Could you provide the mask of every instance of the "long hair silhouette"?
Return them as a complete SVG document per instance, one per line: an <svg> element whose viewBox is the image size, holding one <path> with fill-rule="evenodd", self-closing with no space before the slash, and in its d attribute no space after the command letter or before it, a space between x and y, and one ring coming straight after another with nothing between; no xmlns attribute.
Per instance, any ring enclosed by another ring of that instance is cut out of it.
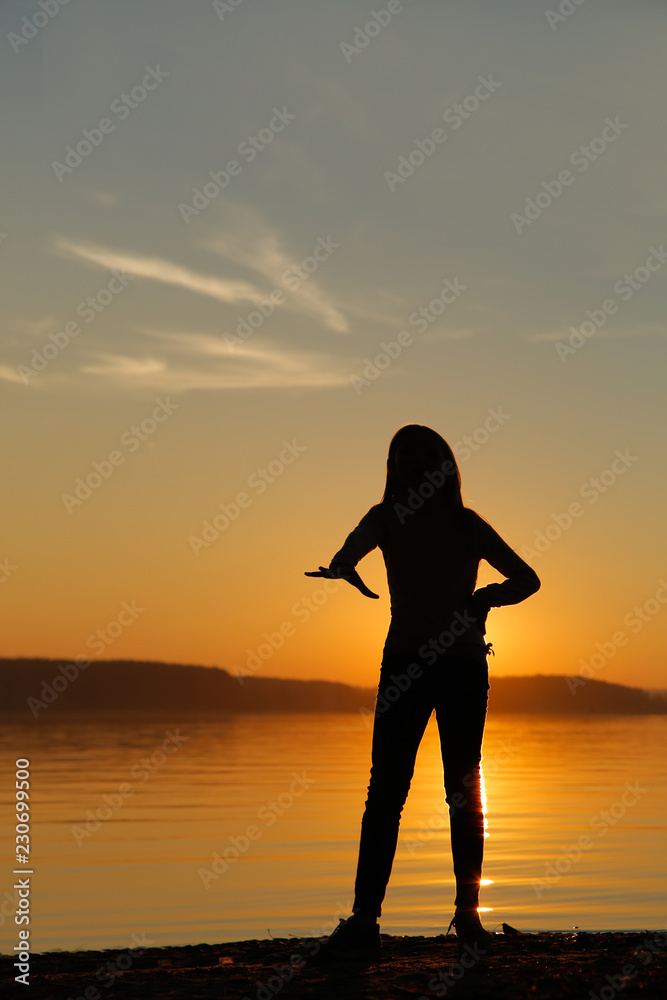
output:
<svg viewBox="0 0 667 1000"><path fill-rule="evenodd" d="M401 445L422 440L431 444L441 452L443 457L442 470L447 479L438 494L447 505L460 508L464 507L460 472L452 449L442 436L428 426L417 424L407 424L398 429L390 441L387 460L385 489L381 501L383 503L390 503L400 494L400 486L397 479L395 466L396 460L396 453Z"/></svg>

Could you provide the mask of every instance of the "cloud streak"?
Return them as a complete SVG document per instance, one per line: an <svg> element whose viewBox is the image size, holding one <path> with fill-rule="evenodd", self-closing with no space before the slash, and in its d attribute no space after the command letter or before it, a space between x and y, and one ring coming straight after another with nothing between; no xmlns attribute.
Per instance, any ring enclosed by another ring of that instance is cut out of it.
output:
<svg viewBox="0 0 667 1000"><path fill-rule="evenodd" d="M0 365L0 379L7 381L23 384L23 380L15 368L5 365Z"/></svg>
<svg viewBox="0 0 667 1000"><path fill-rule="evenodd" d="M299 281L298 288L286 282L286 275L295 273L293 268L302 266L303 260L290 255L281 245L278 233L265 223L258 212L250 207L237 204L229 204L220 209L232 220L221 229L233 235L220 235L219 231L204 244L208 249L261 275L275 287L284 290L287 296L287 308L300 313L315 316L329 329L341 333L349 333L349 324L345 316L321 289L316 279L308 275ZM306 256L310 255L310 245ZM316 235L311 242L316 242Z"/></svg>
<svg viewBox="0 0 667 1000"><path fill-rule="evenodd" d="M245 281L224 279L208 275L202 275L192 270L160 258L139 256L124 252L117 252L101 247L85 244L72 243L66 240L58 240L56 244L61 251L109 270L117 269L134 275L185 289L192 292L210 297L218 301L233 304L245 301L251 301L263 294L258 286Z"/></svg>
<svg viewBox="0 0 667 1000"><path fill-rule="evenodd" d="M203 274L159 257L141 255L63 239L55 240L59 252L109 270L120 270L142 278L167 284L232 305L247 302L253 304L259 300L266 301L273 289L280 289L285 295L285 302L276 307L315 318L325 327L337 333L349 333L348 319L323 292L315 279L308 274L299 279L292 268L301 266L303 260L295 259L282 248L278 234L271 229L254 210L235 205L227 208L227 214L234 216L233 225L223 226L230 236L216 236L203 244L206 249L260 275L263 281L224 278ZM285 276L290 271L293 279L286 284Z"/></svg>
<svg viewBox="0 0 667 1000"><path fill-rule="evenodd" d="M169 351L181 355L174 363L148 355L140 358L119 354L99 353L93 362L82 366L80 371L89 375L109 378L126 386L151 387L175 391L190 389L237 389L303 387L335 387L349 384L349 374L335 371L334 359L307 352L264 349L241 344L232 355L222 340L208 334L174 331L141 330L163 343Z"/></svg>

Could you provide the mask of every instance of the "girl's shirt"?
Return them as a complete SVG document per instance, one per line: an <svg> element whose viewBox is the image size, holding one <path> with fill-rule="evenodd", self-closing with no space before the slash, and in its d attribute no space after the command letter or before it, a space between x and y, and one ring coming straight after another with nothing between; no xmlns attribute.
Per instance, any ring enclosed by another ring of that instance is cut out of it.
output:
<svg viewBox="0 0 667 1000"><path fill-rule="evenodd" d="M330 563L345 563L355 566L369 552L379 546L385 562L390 596L391 618L383 653L413 653L423 658L426 663L435 663L436 653L469 657L485 664L488 650L483 634L466 608L475 588L480 560L484 559L507 579L501 584L491 584L479 591L490 607L517 604L541 587L537 575L484 519L470 508L454 509L426 504L416 511L395 502L374 505L349 535Z"/></svg>

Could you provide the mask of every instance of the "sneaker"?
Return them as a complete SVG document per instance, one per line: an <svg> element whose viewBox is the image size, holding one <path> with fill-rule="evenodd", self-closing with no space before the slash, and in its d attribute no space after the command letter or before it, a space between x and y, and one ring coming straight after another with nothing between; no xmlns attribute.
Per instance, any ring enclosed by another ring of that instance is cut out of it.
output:
<svg viewBox="0 0 667 1000"><path fill-rule="evenodd" d="M377 957L382 948L379 924L361 920L354 914L347 918L340 918L338 926L322 944L316 958L327 960L327 959L360 958L364 959Z"/></svg>
<svg viewBox="0 0 667 1000"><path fill-rule="evenodd" d="M457 938L460 946L468 945L477 947L483 953L485 958L493 954L493 947L495 939L494 935L485 929L482 924L477 911L457 910L449 926L447 933L454 926Z"/></svg>

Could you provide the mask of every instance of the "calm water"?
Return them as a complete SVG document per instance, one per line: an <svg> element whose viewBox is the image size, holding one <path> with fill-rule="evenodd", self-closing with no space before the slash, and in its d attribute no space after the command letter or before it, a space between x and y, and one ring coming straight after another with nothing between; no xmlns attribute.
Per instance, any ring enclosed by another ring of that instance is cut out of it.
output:
<svg viewBox="0 0 667 1000"><path fill-rule="evenodd" d="M371 730L362 714L241 716L227 722L167 720L162 724L124 721L59 722L43 714L37 725L5 725L1 740L3 838L14 836L9 805L16 757L31 759L32 868L31 932L34 950L126 948L142 933L157 946L324 934L350 911L361 819L369 776ZM483 762L487 807L487 832L482 905L489 908L483 919L491 929L503 920L523 930L581 929L652 929L666 926L665 830L667 825L667 719L662 716L574 718L506 715L488 718ZM443 933L453 913L454 885L436 725L432 716L419 752L381 922L385 933ZM10 855L1 873L0 951L9 952L16 939Z"/></svg>

